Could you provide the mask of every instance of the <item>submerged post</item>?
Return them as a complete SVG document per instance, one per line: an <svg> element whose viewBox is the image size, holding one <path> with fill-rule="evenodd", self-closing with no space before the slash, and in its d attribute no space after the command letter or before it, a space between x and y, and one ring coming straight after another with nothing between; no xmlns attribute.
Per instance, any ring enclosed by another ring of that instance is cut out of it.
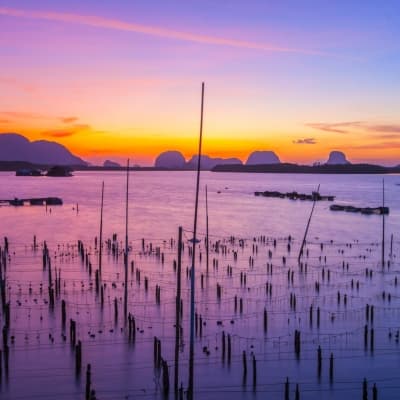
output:
<svg viewBox="0 0 400 400"><path fill-rule="evenodd" d="M127 315L127 309L128 287L128 206L129 184L129 158L127 161L126 190L126 202L125 225L125 246L124 269L124 317L126 321Z"/></svg>
<svg viewBox="0 0 400 400"><path fill-rule="evenodd" d="M384 268L385 264L385 214L384 210L385 204L385 183L383 178L382 183L382 258L381 262L382 264L382 268Z"/></svg>
<svg viewBox="0 0 400 400"><path fill-rule="evenodd" d="M194 341L195 319L195 309L194 305L195 297L195 259L197 236L197 216L198 208L199 188L200 178L201 156L202 142L203 120L204 98L204 83L203 81L201 92L201 107L200 126L199 139L198 154L197 173L196 186L195 209L194 219L193 240L192 262L191 279L191 297L190 320L190 338L189 361L189 374L188 397L189 400L193 400L194 371Z"/></svg>

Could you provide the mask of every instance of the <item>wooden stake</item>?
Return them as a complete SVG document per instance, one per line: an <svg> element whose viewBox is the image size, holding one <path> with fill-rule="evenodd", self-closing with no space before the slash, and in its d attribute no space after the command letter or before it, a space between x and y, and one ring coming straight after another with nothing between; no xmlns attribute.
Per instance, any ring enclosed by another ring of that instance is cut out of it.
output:
<svg viewBox="0 0 400 400"><path fill-rule="evenodd" d="M91 364L87 364L86 377L85 397L86 400L90 400L91 394Z"/></svg>
<svg viewBox="0 0 400 400"><path fill-rule="evenodd" d="M128 209L129 183L129 158L127 161L126 190L126 203L125 226L125 252L124 263L125 271L124 269L125 274L124 279L124 316L126 321L127 315L128 290Z"/></svg>

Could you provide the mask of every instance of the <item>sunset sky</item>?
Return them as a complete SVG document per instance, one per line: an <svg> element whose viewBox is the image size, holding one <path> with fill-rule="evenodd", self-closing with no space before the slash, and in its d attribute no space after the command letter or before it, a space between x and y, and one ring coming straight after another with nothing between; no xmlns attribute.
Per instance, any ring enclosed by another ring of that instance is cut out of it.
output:
<svg viewBox="0 0 400 400"><path fill-rule="evenodd" d="M12 0L0 0L0 132L18 132L32 139L56 140L87 161L100 162L106 159L120 160L128 156L136 163L149 166L159 152L166 150L179 150L188 158L196 152L199 121L201 81L206 83L204 138L204 152L212 156L240 157L244 161L252 150L274 150L284 162L309 163L326 160L330 150L342 150L352 162L366 161L391 165L400 163L400 1L352 1L204 0L200 1L134 0Z"/></svg>

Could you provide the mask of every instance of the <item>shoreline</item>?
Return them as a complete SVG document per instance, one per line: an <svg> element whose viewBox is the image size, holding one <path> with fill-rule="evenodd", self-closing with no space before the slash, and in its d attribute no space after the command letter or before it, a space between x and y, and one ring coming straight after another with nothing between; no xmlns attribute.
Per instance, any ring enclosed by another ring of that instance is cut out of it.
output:
<svg viewBox="0 0 400 400"><path fill-rule="evenodd" d="M286 163L276 164L244 165L230 164L218 165L210 169L205 167L202 171L238 173L274 173L297 174L357 174L361 175L366 174L400 174L400 166L388 167L379 165L369 164L322 165L314 166L302 165ZM0 161L0 172L15 172L20 169L29 169L46 170L54 167L54 165L38 164L17 161L13 162L5 161ZM114 167L93 166L71 165L66 167L70 168L74 171L126 171L126 166ZM130 171L162 171L166 172L189 171L195 171L195 168L167 168L147 166L134 166L129 168Z"/></svg>

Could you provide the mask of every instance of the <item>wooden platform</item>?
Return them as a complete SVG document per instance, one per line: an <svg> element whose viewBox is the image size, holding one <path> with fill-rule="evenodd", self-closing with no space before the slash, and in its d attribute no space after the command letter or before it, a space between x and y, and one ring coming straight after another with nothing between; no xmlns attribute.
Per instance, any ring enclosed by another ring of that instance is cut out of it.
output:
<svg viewBox="0 0 400 400"><path fill-rule="evenodd" d="M61 198L55 197L44 197L42 198L27 198L21 199L17 198L6 200L0 200L0 205L22 206L26 205L37 206L48 206L63 205L63 202Z"/></svg>

